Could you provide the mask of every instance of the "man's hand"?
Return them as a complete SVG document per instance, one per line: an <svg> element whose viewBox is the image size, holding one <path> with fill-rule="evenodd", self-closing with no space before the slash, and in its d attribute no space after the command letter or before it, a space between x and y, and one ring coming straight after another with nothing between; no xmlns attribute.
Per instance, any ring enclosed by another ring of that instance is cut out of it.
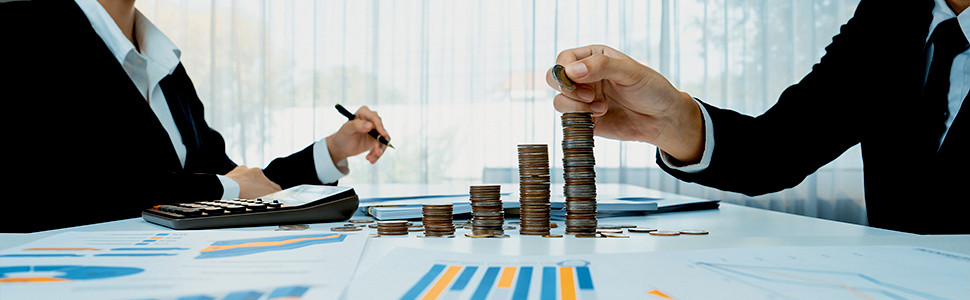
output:
<svg viewBox="0 0 970 300"><path fill-rule="evenodd" d="M325 141L332 159L335 164L347 158L364 152L370 150L366 158L370 163L374 164L382 155L386 147L368 134L370 130L375 129L386 139L390 140L390 137L382 125L382 121L376 112L372 111L367 106L362 106L357 110L355 119L347 122L335 133L327 137Z"/></svg>
<svg viewBox="0 0 970 300"><path fill-rule="evenodd" d="M689 94L680 91L671 85L662 75L614 49L601 45L592 45L563 51L557 58L557 64L565 66L566 75L578 85L573 92L563 92L554 98L554 107L561 112L593 112L594 134L609 138L647 142L655 145L674 158L686 164L699 161L703 150L704 136L703 117L699 107ZM551 68L547 73L547 83L559 91L559 86L553 77Z"/></svg>
<svg viewBox="0 0 970 300"><path fill-rule="evenodd" d="M238 166L226 174L225 175L239 184L240 188L239 198L246 199L253 199L272 193L280 191L281 187L267 178L260 168L249 168L245 166Z"/></svg>

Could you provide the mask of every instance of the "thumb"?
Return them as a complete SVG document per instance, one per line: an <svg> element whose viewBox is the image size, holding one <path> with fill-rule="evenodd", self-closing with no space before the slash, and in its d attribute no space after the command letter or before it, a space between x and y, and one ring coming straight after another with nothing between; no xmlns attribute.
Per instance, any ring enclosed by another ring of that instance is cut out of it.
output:
<svg viewBox="0 0 970 300"><path fill-rule="evenodd" d="M609 80L617 84L628 86L633 85L641 81L644 77L644 66L632 59L621 53L612 51L605 50L601 53L596 53L580 60L571 63L565 66L565 70L570 79L578 83L590 83L605 80Z"/></svg>

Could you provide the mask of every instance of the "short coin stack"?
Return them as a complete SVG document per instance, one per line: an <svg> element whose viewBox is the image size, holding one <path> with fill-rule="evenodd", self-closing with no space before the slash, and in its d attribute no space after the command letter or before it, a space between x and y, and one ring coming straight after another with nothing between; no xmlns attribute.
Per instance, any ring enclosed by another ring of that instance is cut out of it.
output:
<svg viewBox="0 0 970 300"><path fill-rule="evenodd" d="M434 205L426 204L422 206L422 221L424 228L425 236L449 236L455 234L455 227L453 221L453 204L446 204Z"/></svg>
<svg viewBox="0 0 970 300"><path fill-rule="evenodd" d="M379 221L377 222L378 228L377 226L378 235L383 236L408 235L408 221Z"/></svg>
<svg viewBox="0 0 970 300"><path fill-rule="evenodd" d="M563 158L564 176L565 183L564 188L566 215L565 221L567 234L595 234L597 226L596 211L595 161L593 153L594 142L593 137L593 122L591 118L591 113L575 112L573 113L564 113L562 117L563 137L562 145L564 154Z"/></svg>
<svg viewBox="0 0 970 300"><path fill-rule="evenodd" d="M472 233L465 236L474 237L498 237L504 235L504 213L500 196L501 187L498 185L482 185L480 186L470 186L470 200L472 208L472 221L471 219Z"/></svg>
<svg viewBox="0 0 970 300"><path fill-rule="evenodd" d="M548 235L550 231L550 178L548 146L544 144L526 144L518 146L520 201L520 235Z"/></svg>

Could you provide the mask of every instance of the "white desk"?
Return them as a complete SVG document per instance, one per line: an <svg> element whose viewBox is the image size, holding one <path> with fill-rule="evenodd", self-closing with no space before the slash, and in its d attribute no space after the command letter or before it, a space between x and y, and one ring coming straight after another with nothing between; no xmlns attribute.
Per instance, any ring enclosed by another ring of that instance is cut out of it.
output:
<svg viewBox="0 0 970 300"><path fill-rule="evenodd" d="M461 235L466 230L459 229L456 238L420 238L415 234L400 238L372 238L367 243L358 268L358 272L368 269L385 254L397 247L405 247L471 253L483 253L517 255L522 254L545 254L550 255L657 251L722 248L742 248L788 246L873 245L912 245L928 247L970 255L970 235L951 235L923 236L765 210L721 203L719 209L655 214L644 216L601 218L599 224L627 224L673 230L690 229L702 229L710 231L710 235L665 237L631 233L629 239L580 239L567 236L561 240L529 236L518 236L515 231L509 231L510 238L496 239L472 239ZM156 231L169 229L145 221L139 218L27 234L0 234L0 249L13 247L58 233L69 231ZM362 198L419 193L441 194L467 193L467 186L449 185L361 185L354 188ZM599 188L628 194L651 193L646 189L629 185L606 185ZM326 231L344 223L310 224L310 231ZM275 230L275 226L228 229L221 230ZM676 195L664 194L669 197Z"/></svg>
<svg viewBox="0 0 970 300"><path fill-rule="evenodd" d="M766 248L770 247L908 245L932 248L963 254L970 255L970 235L922 236L741 206L721 202L719 209L663 213L640 216L600 218L599 224L630 224L667 230L698 229L708 230L710 235L694 236L683 235L670 237L631 233L629 238L577 238L570 236L559 238L545 238L534 236L519 236L515 230L507 230L508 238L473 239L462 235L468 230L458 229L454 238L421 238L417 232L405 237L377 237L366 240L354 277L363 278L368 271L376 268L383 257L399 247L476 254L531 255L547 256L624 253L731 248ZM14 247L62 232L138 231L158 232L171 230L145 221L140 218L28 234L0 233L0 249ZM467 186L439 185L383 185L354 187L362 198L384 197L392 195L434 195L467 193ZM603 185L597 189L631 195L650 193L647 189L626 185ZM328 232L332 226L342 226L344 222L311 224L307 231ZM267 231L276 230L276 226L224 229L219 230ZM557 221L560 225L553 233L563 233L563 221ZM678 197L667 193L664 197ZM376 232L368 227L365 231Z"/></svg>

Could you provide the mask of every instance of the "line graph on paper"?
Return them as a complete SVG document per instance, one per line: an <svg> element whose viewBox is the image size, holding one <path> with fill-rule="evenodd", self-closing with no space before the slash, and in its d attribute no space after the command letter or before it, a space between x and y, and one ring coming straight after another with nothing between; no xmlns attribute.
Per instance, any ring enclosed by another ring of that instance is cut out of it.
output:
<svg viewBox="0 0 970 300"><path fill-rule="evenodd" d="M823 253L789 253L782 255L759 253L746 257L736 256L729 258L694 260L692 267L706 271L724 281L744 285L763 294L753 298L766 298L785 299L806 297L832 299L953 299L953 294L946 292L953 289L953 285L927 279L933 276L923 276L919 274L945 271L928 266L940 265L929 261L947 258L941 256L933 257L933 253L925 253L925 260L903 261L886 259L872 253L859 252L841 253ZM957 264L966 264L966 262L953 262Z"/></svg>

